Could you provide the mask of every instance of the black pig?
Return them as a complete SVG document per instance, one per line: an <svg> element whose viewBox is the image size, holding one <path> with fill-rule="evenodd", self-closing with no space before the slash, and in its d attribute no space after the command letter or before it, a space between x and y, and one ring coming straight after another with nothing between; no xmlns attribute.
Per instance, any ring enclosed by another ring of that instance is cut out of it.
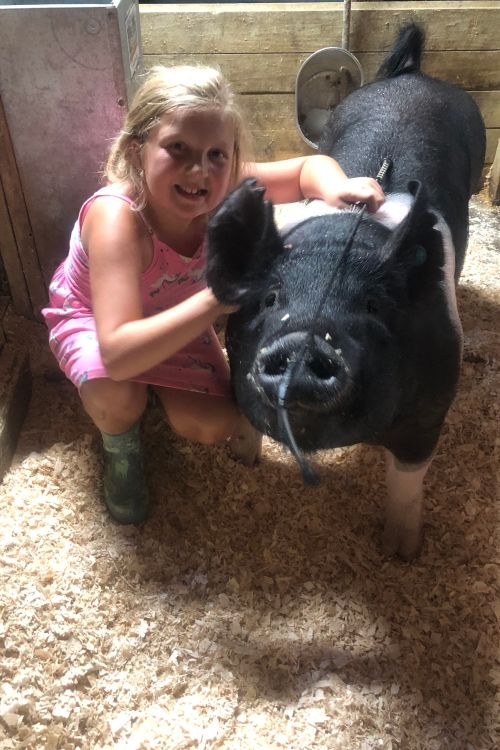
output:
<svg viewBox="0 0 500 750"><path fill-rule="evenodd" d="M457 386L462 348L462 333L454 289L463 264L468 234L468 200L479 186L485 151L485 129L477 106L465 91L419 71L424 32L412 23L401 30L375 81L353 92L334 110L320 143L320 152L333 156L349 176L376 175L385 157L392 165L384 185L387 201L378 214L362 216L350 248L348 240L357 214L330 208L318 200L304 206L293 225L279 233L274 223L272 207L252 180L247 180L228 196L209 223L207 281L222 302L241 305L228 321L227 344L235 396L243 413L259 431L288 444L279 416L283 403L283 381L294 367L286 393L286 406L291 432L300 450L309 451L361 443L380 444L387 449L387 506L383 541L386 552L409 559L420 551L422 518L422 484Z"/></svg>

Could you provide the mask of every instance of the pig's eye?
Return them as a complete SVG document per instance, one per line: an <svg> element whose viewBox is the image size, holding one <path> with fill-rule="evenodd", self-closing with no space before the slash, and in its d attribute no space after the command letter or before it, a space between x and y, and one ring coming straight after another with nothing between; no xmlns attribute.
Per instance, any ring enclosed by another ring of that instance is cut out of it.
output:
<svg viewBox="0 0 500 750"><path fill-rule="evenodd" d="M417 266L424 264L427 259L427 249L420 245L416 245L415 249L414 264Z"/></svg>
<svg viewBox="0 0 500 750"><path fill-rule="evenodd" d="M264 306L267 307L273 307L276 303L278 296L277 291L271 291L266 297L264 300Z"/></svg>
<svg viewBox="0 0 500 750"><path fill-rule="evenodd" d="M379 305L378 305L376 300L372 298L369 298L366 302L366 311L370 314L374 315L378 314L379 310Z"/></svg>

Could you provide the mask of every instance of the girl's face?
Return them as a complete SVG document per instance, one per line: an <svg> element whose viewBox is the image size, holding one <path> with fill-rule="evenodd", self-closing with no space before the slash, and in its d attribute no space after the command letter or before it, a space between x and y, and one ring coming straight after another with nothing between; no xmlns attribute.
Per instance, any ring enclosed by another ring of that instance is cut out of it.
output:
<svg viewBox="0 0 500 750"><path fill-rule="evenodd" d="M190 221L211 211L218 206L229 190L235 143L234 127L228 116L218 111L198 111L182 110L172 115L164 115L157 126L152 130L143 146L141 153L142 167L144 171L145 193L147 203L156 214L168 212L174 218Z"/></svg>

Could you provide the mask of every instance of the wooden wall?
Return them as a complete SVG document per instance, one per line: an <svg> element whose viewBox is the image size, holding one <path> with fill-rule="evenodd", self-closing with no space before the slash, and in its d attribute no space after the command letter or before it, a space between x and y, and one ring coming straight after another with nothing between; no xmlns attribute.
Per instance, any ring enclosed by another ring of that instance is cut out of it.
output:
<svg viewBox="0 0 500 750"><path fill-rule="evenodd" d="M324 46L342 46L342 3L316 3L190 4L140 5L141 28L145 68L160 63L165 65L199 63L219 66L239 93L253 139L255 158L273 159L311 152L298 133L294 123L294 88L298 67L308 55ZM422 24L427 30L427 42L423 60L423 70L461 85L472 94L480 107L487 127L487 162L492 163L500 133L500 2L496 0L416 0L412 2L372 0L352 3L350 49L359 59L367 81L372 79L400 24L411 18Z"/></svg>

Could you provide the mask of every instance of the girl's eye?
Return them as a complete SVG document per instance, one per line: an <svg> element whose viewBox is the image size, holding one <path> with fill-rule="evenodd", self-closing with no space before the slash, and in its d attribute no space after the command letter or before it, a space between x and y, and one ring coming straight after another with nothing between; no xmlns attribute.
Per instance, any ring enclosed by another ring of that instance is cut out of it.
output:
<svg viewBox="0 0 500 750"><path fill-rule="evenodd" d="M218 163L221 163L226 161L227 159L227 155L223 150L219 149L213 149L210 153L210 158L214 161Z"/></svg>
<svg viewBox="0 0 500 750"><path fill-rule="evenodd" d="M186 146L184 143L180 142L175 142L171 143L166 146L166 150L173 154L174 155L182 155L184 152L185 154Z"/></svg>

